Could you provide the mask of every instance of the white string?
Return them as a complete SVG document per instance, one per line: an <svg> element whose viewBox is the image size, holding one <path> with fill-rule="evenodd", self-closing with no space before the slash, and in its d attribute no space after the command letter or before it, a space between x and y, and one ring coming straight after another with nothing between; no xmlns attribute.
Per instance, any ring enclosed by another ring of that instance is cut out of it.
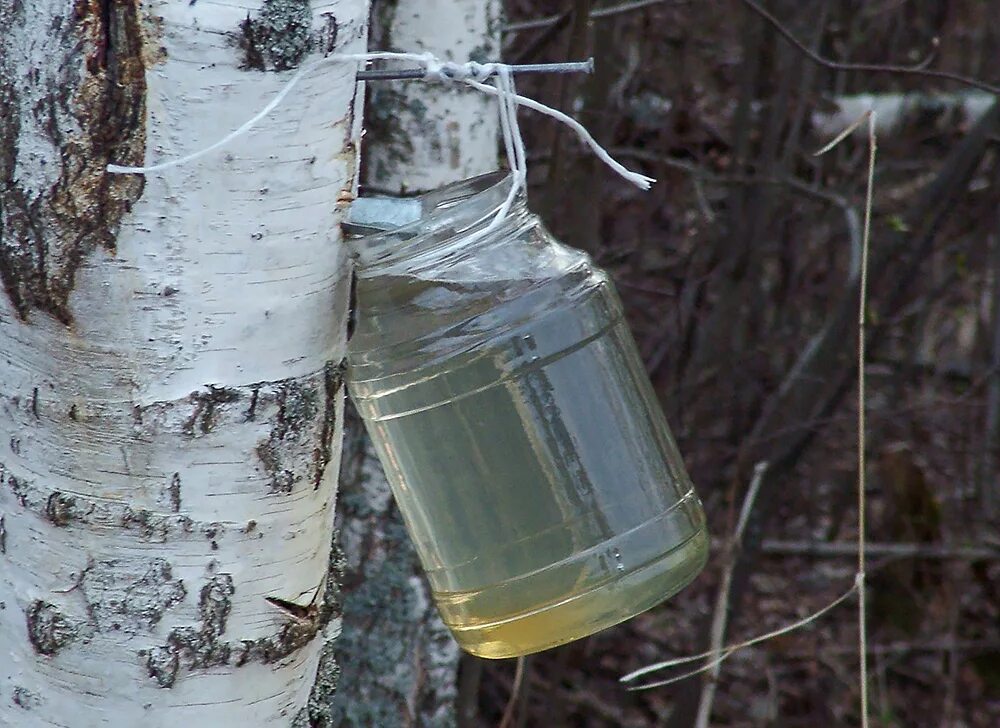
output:
<svg viewBox="0 0 1000 728"><path fill-rule="evenodd" d="M656 179L627 169L610 155L593 137L582 124L575 119L558 110L527 97L516 95L516 100L519 105L547 115L570 127L591 149L596 156L620 176L640 189L647 190ZM497 94L497 90L491 86L467 79L464 83L485 93L493 95Z"/></svg>
<svg viewBox="0 0 1000 728"><path fill-rule="evenodd" d="M108 172L122 174L128 173L143 174L160 171L192 162L230 143L250 130L282 103L305 75L322 66L344 62L366 62L372 60L390 60L421 61L424 57L420 54L380 52L360 54L333 54L300 68L289 80L279 93L259 112L242 125L214 143L187 155L160 163L146 166L125 166L110 164L106 168Z"/></svg>
<svg viewBox="0 0 1000 728"><path fill-rule="evenodd" d="M223 147L249 131L283 102L305 75L323 66L338 63L366 63L373 60L391 60L413 62L421 65L425 70L424 80L430 81L463 83L482 92L497 96L500 103L501 128L506 124L512 138L505 137L505 146L513 172L525 172L524 149L516 118L516 108L520 105L550 116L573 129L603 162L629 182L644 190L649 188L654 179L629 170L612 158L609 154L578 121L557 110L516 93L508 65L496 63L483 64L472 62L464 63L442 62L430 53L370 52L359 54L332 54L300 68L280 91L264 108L242 125L214 143L187 155L147 166L126 166L111 164L107 166L107 172L142 174L157 172L194 161ZM518 184L524 184L523 180L515 179L512 196L516 194ZM483 83L492 77L495 85Z"/></svg>
<svg viewBox="0 0 1000 728"><path fill-rule="evenodd" d="M800 620L742 642L726 646L720 654L717 649L693 655L676 658L656 663L639 669L620 678L620 682L629 682L652 672L693 662L708 658L715 658L696 669L689 672L666 680L635 686L629 686L628 690L645 690L670 684L703 673L726 659L735 652L796 630L808 625L846 600L859 589L857 579L854 585L827 605Z"/></svg>

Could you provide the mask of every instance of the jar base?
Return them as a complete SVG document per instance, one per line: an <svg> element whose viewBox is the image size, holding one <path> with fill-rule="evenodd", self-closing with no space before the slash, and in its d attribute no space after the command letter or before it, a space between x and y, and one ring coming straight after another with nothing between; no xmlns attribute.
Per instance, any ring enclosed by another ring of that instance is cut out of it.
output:
<svg viewBox="0 0 1000 728"><path fill-rule="evenodd" d="M438 602L446 623L462 650L482 658L499 659L522 656L558 646L590 635L636 616L677 593L689 584L706 564L708 553L708 536L705 528L701 528L688 539L666 553L598 587L513 615L485 620L466 620L461 623L449 623L447 604ZM487 590L471 598L481 597L487 604L489 596Z"/></svg>

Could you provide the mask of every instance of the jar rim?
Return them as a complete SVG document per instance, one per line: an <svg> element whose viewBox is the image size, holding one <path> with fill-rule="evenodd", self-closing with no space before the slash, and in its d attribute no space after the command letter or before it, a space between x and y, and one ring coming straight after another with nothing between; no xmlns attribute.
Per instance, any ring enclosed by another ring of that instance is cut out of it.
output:
<svg viewBox="0 0 1000 728"><path fill-rule="evenodd" d="M495 171L452 183L415 197L372 196L360 198L354 204L366 199L385 201L419 201L419 208L402 210L387 204L384 210L374 210L374 215L354 215L363 219L361 223L351 220L351 214L341 226L352 256L363 267L375 266L394 262L447 242L459 235L464 235L485 224L497 211L507 197L513 176L507 171ZM417 216L400 223L399 217L412 216L415 211Z"/></svg>

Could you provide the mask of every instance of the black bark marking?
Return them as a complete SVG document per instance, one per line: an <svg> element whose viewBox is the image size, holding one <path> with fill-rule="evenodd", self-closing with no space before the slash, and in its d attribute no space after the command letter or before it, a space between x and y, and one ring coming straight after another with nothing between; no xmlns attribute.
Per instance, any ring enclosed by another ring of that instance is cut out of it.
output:
<svg viewBox="0 0 1000 728"><path fill-rule="evenodd" d="M324 54L330 54L335 50L338 33L338 27L336 17L331 13L323 13L321 16L323 24L317 35L317 42L321 52Z"/></svg>
<svg viewBox="0 0 1000 728"><path fill-rule="evenodd" d="M168 647L158 647L148 651L140 651L140 657L146 657L147 674L156 681L159 687L164 688L172 687L176 679L180 667L178 653Z"/></svg>
<svg viewBox="0 0 1000 728"><path fill-rule="evenodd" d="M333 619L341 614L339 579L343 572L343 561L337 549L331 559L331 566L318 593L310 604L303 606L277 599L268 600L274 605L282 604L288 619L273 636L230 643L223 640L235 590L231 575L224 573L212 576L201 590L199 604L201 623L197 626L176 627L171 631L164 645L138 652L139 657L144 660L148 675L162 688L173 687L182 668L189 670L204 669L225 665L240 667L252 662L268 664L284 659L311 642ZM314 689L314 696L330 697L336 680ZM332 650L325 649L323 660L333 660Z"/></svg>
<svg viewBox="0 0 1000 728"><path fill-rule="evenodd" d="M165 543L168 539L168 534L171 528L171 519L144 509L135 510L127 505L121 513L120 523L124 529L137 532L141 540L146 542Z"/></svg>
<svg viewBox="0 0 1000 728"><path fill-rule="evenodd" d="M139 540L148 543L163 543L172 538L186 539L194 530L193 520L185 514L167 512L168 487L160 497L163 507L160 511L132 507L119 501L92 499L80 494L70 494L51 490L45 486L14 475L5 463L0 462L0 487L7 487L20 506L58 526L84 526L96 524L99 529L120 526ZM220 534L221 528L216 524L212 524Z"/></svg>
<svg viewBox="0 0 1000 728"><path fill-rule="evenodd" d="M24 319L35 308L68 325L73 322L68 302L77 270L86 256L101 247L113 252L120 221L141 195L144 182L140 175L111 175L106 170L107 163L142 163L145 144L145 72L142 56L142 31L136 0L78 0L62 23L53 22L49 44L57 56L42 69L26 69L19 65L19 53L12 52L19 41L16 33L0 34L0 281L18 314ZM38 134L54 149L59 165L53 181L33 186L33 175L18 174L18 138L23 134ZM22 27L29 3L13 3L6 12L7 27ZM29 111L24 100L40 88L46 90L40 101ZM52 12L66 13L61 6Z"/></svg>
<svg viewBox="0 0 1000 728"><path fill-rule="evenodd" d="M132 634L142 632L151 633L161 620L167 610L183 602L187 593L186 587L181 579L174 577L171 565L164 558L153 558L139 578L122 578L120 563L113 560L89 564L81 576L80 585L87 603L88 614L95 629L100 632L121 631Z"/></svg>
<svg viewBox="0 0 1000 728"><path fill-rule="evenodd" d="M13 690L12 698L15 705L27 711L33 708L41 705L42 701L39 695L21 686L15 686Z"/></svg>
<svg viewBox="0 0 1000 728"><path fill-rule="evenodd" d="M297 66L313 46L312 31L312 17L310 0L264 0L262 7L255 17L248 15L240 25L237 36L239 47L244 51L244 66L249 69L283 71Z"/></svg>
<svg viewBox="0 0 1000 728"><path fill-rule="evenodd" d="M190 669L204 669L229 664L232 651L231 645L219 639L224 633L232 605L232 597L235 592L232 575L224 573L213 576L200 592L199 609L201 623L198 627L188 626L174 628L167 637L166 644L148 651L140 652L140 657L145 657L148 674L163 688L172 687L181 666Z"/></svg>
<svg viewBox="0 0 1000 728"><path fill-rule="evenodd" d="M29 609L26 616L27 631L29 640L36 651L41 654L50 656L55 654L75 640L78 635L77 627L51 604L37 599Z"/></svg>
<svg viewBox="0 0 1000 728"><path fill-rule="evenodd" d="M31 403L31 412L35 419L39 419L39 387L34 387L32 392Z"/></svg>
<svg viewBox="0 0 1000 728"><path fill-rule="evenodd" d="M324 411L319 443L313 454L315 468L314 475L314 489L319 489L325 470L331 459L333 446L333 440L337 421L336 410L343 381L346 367L346 359L335 366L331 361L327 363L324 369Z"/></svg>
<svg viewBox="0 0 1000 728"><path fill-rule="evenodd" d="M256 413L260 390L260 385L255 385L252 389L250 402L244 417L244 422L251 422L255 421Z"/></svg>
<svg viewBox="0 0 1000 728"><path fill-rule="evenodd" d="M172 477L168 489L168 493L171 509L175 513L180 511L181 507L181 481L179 473L175 472Z"/></svg>
<svg viewBox="0 0 1000 728"><path fill-rule="evenodd" d="M270 477L271 491L275 493L290 493L296 483L302 479L302 473L297 473L294 467L295 453L291 446L310 441L318 409L319 396L315 384L289 380L278 384L274 397L279 408L269 438L257 446L256 452L265 471ZM291 457L286 458L285 453L290 453Z"/></svg>
<svg viewBox="0 0 1000 728"><path fill-rule="evenodd" d="M194 405L192 414L184 425L184 432L190 436L196 436L198 430L202 434L209 434L215 425L219 409L225 405L238 401L241 395L236 389L207 385L208 392L192 392L189 399Z"/></svg>
<svg viewBox="0 0 1000 728"><path fill-rule="evenodd" d="M28 486L24 482L15 476L6 472L1 463L0 465L0 484L5 484L8 486L18 502L23 507L27 507Z"/></svg>
<svg viewBox="0 0 1000 728"><path fill-rule="evenodd" d="M0 554L7 554L6 545L6 537L5 516L0 515Z"/></svg>
<svg viewBox="0 0 1000 728"><path fill-rule="evenodd" d="M45 514L50 522L59 527L65 527L78 516L77 501L73 496L67 495L57 491L51 494L48 499L46 505Z"/></svg>

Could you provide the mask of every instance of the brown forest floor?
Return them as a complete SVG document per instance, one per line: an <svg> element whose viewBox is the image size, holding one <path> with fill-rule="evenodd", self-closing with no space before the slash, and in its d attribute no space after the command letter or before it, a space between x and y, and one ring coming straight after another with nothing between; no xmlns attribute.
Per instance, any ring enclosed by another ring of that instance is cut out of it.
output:
<svg viewBox="0 0 1000 728"><path fill-rule="evenodd" d="M838 73L811 65L736 0L668 1L593 20L589 37L568 17L559 30L532 29L508 34L507 59L556 60L594 55L603 69L586 81L543 80L521 86L534 97L575 112L624 161L661 180L650 193L635 192L597 165L549 122L522 113L531 159L532 205L566 242L588 248L615 276L639 344L710 519L714 553L706 572L679 597L619 627L528 659L512 727L690 726L683 702L700 691L699 680L644 692L625 692L617 678L648 663L706 649L704 630L714 604L725 543L754 465L793 432L812 435L779 466L772 493L756 514L765 539L849 545L856 536L854 330L819 369L814 396L839 375L853 378L827 411L811 417L765 418L788 371L845 291L851 244L844 217L862 211L866 147L860 138L819 159L810 154L823 143L812 119L841 94L959 92L961 85L886 73ZM881 137L872 247L895 251L884 275L873 280L869 369L869 540L955 548L1000 548L998 520L986 513L990 493L1000 492L1000 439L990 423L1000 402L996 321L1000 307L1000 124L988 129L966 176L947 176L960 161L953 153L972 136L973 119L926 109ZM986 558L904 559L874 556L869 562L872 726L1000 726L1000 555ZM859 726L856 603L853 599L809 627L736 654L723 665L712 726ZM909 64L926 57L936 36L941 42L933 66L1000 84L1000 31L984 2L773 0L765 5L805 42L840 60ZM855 570L853 556L776 555L765 551L740 568L747 585L732 603L731 642L775 628L821 607L850 586ZM497 725L511 697L515 663L486 663L480 685L478 725ZM508 0L509 22L552 15L588 2ZM928 223L928 207L946 202Z"/></svg>

